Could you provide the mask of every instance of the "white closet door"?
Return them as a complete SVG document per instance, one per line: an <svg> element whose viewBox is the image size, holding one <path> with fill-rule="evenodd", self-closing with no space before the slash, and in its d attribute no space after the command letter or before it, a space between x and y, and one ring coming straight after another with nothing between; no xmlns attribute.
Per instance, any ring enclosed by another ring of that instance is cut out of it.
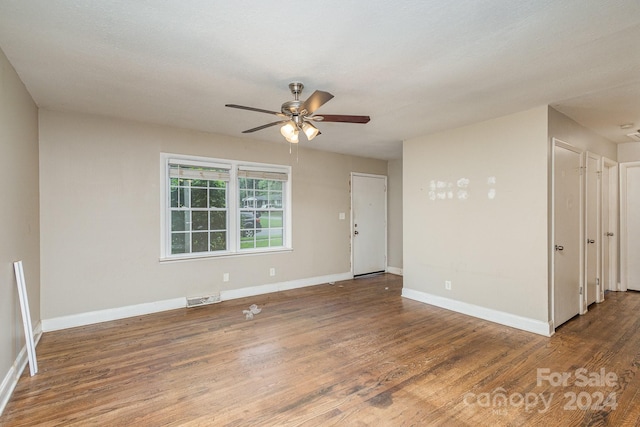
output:
<svg viewBox="0 0 640 427"><path fill-rule="evenodd" d="M620 164L621 186L621 283L623 290L628 289L640 291L640 162L631 162Z"/></svg>

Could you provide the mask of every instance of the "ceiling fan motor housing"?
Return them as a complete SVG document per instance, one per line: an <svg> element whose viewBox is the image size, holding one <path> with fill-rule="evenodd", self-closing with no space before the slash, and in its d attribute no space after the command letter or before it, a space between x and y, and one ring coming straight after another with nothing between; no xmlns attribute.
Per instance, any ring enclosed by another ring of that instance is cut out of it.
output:
<svg viewBox="0 0 640 427"><path fill-rule="evenodd" d="M294 101L288 101L282 104L281 111L285 114L289 116L292 115L296 115L300 114L299 109L302 104L302 101L296 100L292 100Z"/></svg>

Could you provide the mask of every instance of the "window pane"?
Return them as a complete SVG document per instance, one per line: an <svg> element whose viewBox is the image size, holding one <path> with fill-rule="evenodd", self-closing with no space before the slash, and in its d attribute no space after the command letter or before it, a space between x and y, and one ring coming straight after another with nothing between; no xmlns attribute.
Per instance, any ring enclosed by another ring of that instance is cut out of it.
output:
<svg viewBox="0 0 640 427"><path fill-rule="evenodd" d="M192 230L208 230L208 211L192 211ZM194 241L195 243L195 238Z"/></svg>
<svg viewBox="0 0 640 427"><path fill-rule="evenodd" d="M270 237L270 247L278 247L283 246L283 242L282 235L278 236L274 236Z"/></svg>
<svg viewBox="0 0 640 427"><path fill-rule="evenodd" d="M255 215L258 220L257 220L259 228L268 228L269 226L269 212L267 211L256 211Z"/></svg>
<svg viewBox="0 0 640 427"><path fill-rule="evenodd" d="M226 208L226 188L220 188L222 189L214 188L209 188L209 208Z"/></svg>
<svg viewBox="0 0 640 427"><path fill-rule="evenodd" d="M225 230L220 232L214 232L210 233L210 250L213 251L226 250L226 234Z"/></svg>
<svg viewBox="0 0 640 427"><path fill-rule="evenodd" d="M178 187L171 187L171 207L189 207L188 198L188 188Z"/></svg>
<svg viewBox="0 0 640 427"><path fill-rule="evenodd" d="M256 248L256 240L262 232L261 227L262 229L260 214L253 211L243 211L241 214L241 219L240 223L241 227L241 234L240 232L241 240L240 245L241 249Z"/></svg>
<svg viewBox="0 0 640 427"><path fill-rule="evenodd" d="M207 187L208 185L208 181L206 180L192 180L191 182L191 186L194 187Z"/></svg>
<svg viewBox="0 0 640 427"><path fill-rule="evenodd" d="M261 220L259 215L252 211L241 211L241 229L250 229L261 228Z"/></svg>
<svg viewBox="0 0 640 427"><path fill-rule="evenodd" d="M190 245L189 234L185 233L172 233L171 254L190 253Z"/></svg>
<svg viewBox="0 0 640 427"><path fill-rule="evenodd" d="M210 214L210 230L226 230L227 223L226 220L226 211L211 211Z"/></svg>
<svg viewBox="0 0 640 427"><path fill-rule="evenodd" d="M208 252L208 232L192 232L192 252Z"/></svg>
<svg viewBox="0 0 640 427"><path fill-rule="evenodd" d="M257 191L255 192L256 202L257 203L256 207L260 208L264 208L268 203L268 192L266 191Z"/></svg>
<svg viewBox="0 0 640 427"><path fill-rule="evenodd" d="M190 211L171 211L171 231L188 231L189 217Z"/></svg>
<svg viewBox="0 0 640 427"><path fill-rule="evenodd" d="M270 191L269 194L269 206L272 208L281 208L282 206L282 192L278 191Z"/></svg>
<svg viewBox="0 0 640 427"><path fill-rule="evenodd" d="M255 248L255 239L252 237L246 237L246 236L241 238L241 249L248 249Z"/></svg>
<svg viewBox="0 0 640 427"><path fill-rule="evenodd" d="M176 187L171 187L171 199L170 206L173 207L178 207L178 188Z"/></svg>
<svg viewBox="0 0 640 427"><path fill-rule="evenodd" d="M272 190L282 190L282 182L280 181L269 181L269 189Z"/></svg>
<svg viewBox="0 0 640 427"><path fill-rule="evenodd" d="M246 208L254 208L256 207L256 203L255 192L252 190L241 190L240 195L241 207Z"/></svg>
<svg viewBox="0 0 640 427"><path fill-rule="evenodd" d="M283 227L283 212L281 211L272 211L271 213L270 211L270 216L269 227L273 228L276 227Z"/></svg>
<svg viewBox="0 0 640 427"><path fill-rule="evenodd" d="M283 244L283 228L273 228L269 229L269 246L271 247L275 247L282 246Z"/></svg>
<svg viewBox="0 0 640 427"><path fill-rule="evenodd" d="M191 207L196 208L207 208L207 189L193 188L191 191Z"/></svg>

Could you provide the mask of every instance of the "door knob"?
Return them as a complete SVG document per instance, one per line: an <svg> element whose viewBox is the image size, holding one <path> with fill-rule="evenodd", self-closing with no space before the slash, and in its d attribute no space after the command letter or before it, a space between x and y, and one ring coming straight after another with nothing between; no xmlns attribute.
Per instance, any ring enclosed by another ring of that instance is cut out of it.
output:
<svg viewBox="0 0 640 427"><path fill-rule="evenodd" d="M356 229L354 232L355 235L358 235L359 233Z"/></svg>
<svg viewBox="0 0 640 427"><path fill-rule="evenodd" d="M587 239L587 243L591 244L595 243L595 240L591 239Z"/></svg>
<svg viewBox="0 0 640 427"><path fill-rule="evenodd" d="M614 233L612 232L608 232L607 231L606 236L610 237L614 236Z"/></svg>
<svg viewBox="0 0 640 427"><path fill-rule="evenodd" d="M564 247L563 249L563 246L559 245L555 245L555 250L558 251L563 251Z"/></svg>

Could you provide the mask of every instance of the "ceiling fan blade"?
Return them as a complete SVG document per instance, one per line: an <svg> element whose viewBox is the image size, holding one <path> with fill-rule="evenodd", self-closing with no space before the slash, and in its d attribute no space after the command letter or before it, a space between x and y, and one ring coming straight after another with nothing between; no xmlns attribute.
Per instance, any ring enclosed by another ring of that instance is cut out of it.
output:
<svg viewBox="0 0 640 427"><path fill-rule="evenodd" d="M284 113L279 112L261 109L252 107L244 106L233 104L226 104L225 106L227 107L241 109L251 111L260 112L269 114L273 114L278 116L285 117Z"/></svg>
<svg viewBox="0 0 640 427"><path fill-rule="evenodd" d="M306 110L306 115L310 115L320 107L334 97L333 95L327 92L317 90L300 106L299 111Z"/></svg>
<svg viewBox="0 0 640 427"><path fill-rule="evenodd" d="M364 124L370 121L370 116L349 115L330 115L323 114L311 117L316 121L329 122L356 123Z"/></svg>
<svg viewBox="0 0 640 427"><path fill-rule="evenodd" d="M283 121L278 121L267 124L250 129L244 131L241 133L250 133L264 129L273 126L280 124L283 124L288 122L288 120L281 120Z"/></svg>

